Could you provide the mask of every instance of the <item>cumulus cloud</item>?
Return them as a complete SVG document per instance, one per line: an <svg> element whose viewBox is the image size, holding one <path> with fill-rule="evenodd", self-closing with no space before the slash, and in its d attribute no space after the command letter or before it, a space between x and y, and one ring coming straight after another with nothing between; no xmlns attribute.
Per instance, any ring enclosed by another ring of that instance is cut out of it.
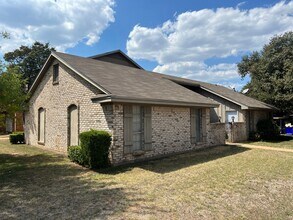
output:
<svg viewBox="0 0 293 220"><path fill-rule="evenodd" d="M110 23L114 21L114 0L108 0L49 0L41 1L37 0L15 1L4 0L0 2L0 31L6 31L10 33L10 39L0 39L1 51L6 52L14 49L22 45L26 45L30 44L36 40L43 42L49 42L59 50L64 50L67 48L74 47L77 43L82 42L88 45L91 45L99 41L100 36Z"/></svg>
<svg viewBox="0 0 293 220"><path fill-rule="evenodd" d="M139 59L156 60L159 65L154 69L155 71L197 79L206 79L212 81L220 78L225 79L229 79L237 77L236 64L221 64L213 66L209 66L205 65L204 61L210 58L224 58L232 56L238 56L248 51L258 50L275 35L288 31L293 30L293 1L287 2L283 1L269 7L254 8L249 10L240 10L239 5L234 8L219 8L215 10L209 9L205 9L197 11L190 11L180 14L173 20L169 20L158 27L154 28L149 28L136 25L130 33L127 43L127 50L129 55L134 58Z"/></svg>
<svg viewBox="0 0 293 220"><path fill-rule="evenodd" d="M166 73L176 76L179 72L183 78L191 78L195 80L207 81L212 82L216 82L220 79L222 79L222 81L228 81L237 77L238 77L236 64L232 64L224 63L219 64L210 66L207 65L202 62L193 62L187 61L189 62L175 62L162 65L158 65L154 70L155 72Z"/></svg>

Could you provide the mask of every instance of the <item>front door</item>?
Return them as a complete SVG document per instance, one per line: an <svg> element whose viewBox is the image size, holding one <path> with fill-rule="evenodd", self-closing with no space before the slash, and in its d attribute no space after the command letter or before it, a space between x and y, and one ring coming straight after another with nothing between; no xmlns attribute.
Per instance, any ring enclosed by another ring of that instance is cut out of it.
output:
<svg viewBox="0 0 293 220"><path fill-rule="evenodd" d="M68 137L69 142L69 146L74 146L78 145L78 113L78 109L76 105L73 105L69 107L69 112L68 110L69 118L69 130L68 128L69 135L69 139Z"/></svg>

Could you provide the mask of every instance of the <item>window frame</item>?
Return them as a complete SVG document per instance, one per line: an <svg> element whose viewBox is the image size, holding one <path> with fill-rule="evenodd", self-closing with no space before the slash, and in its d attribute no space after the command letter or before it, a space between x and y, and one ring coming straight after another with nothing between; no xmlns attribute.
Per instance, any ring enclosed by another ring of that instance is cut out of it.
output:
<svg viewBox="0 0 293 220"><path fill-rule="evenodd" d="M124 145L123 143L124 147L123 153L126 154L132 154L137 156L143 154L147 151L151 151L152 149L152 110L151 106L147 105L131 104L127 104L123 106L124 110L123 111L123 119ZM140 148L134 149L134 114L133 115L134 110L134 106L136 106L141 109L140 110Z"/></svg>
<svg viewBox="0 0 293 220"><path fill-rule="evenodd" d="M46 135L45 129L46 125L45 127L46 121L46 113L45 108L41 107L38 110L38 144L44 145L45 143L45 133ZM43 113L43 140L39 139L41 138L41 113Z"/></svg>
<svg viewBox="0 0 293 220"><path fill-rule="evenodd" d="M203 142L203 130L202 111L204 111L200 108L191 108L190 117L190 135L191 143L193 144L197 144Z"/></svg>
<svg viewBox="0 0 293 220"><path fill-rule="evenodd" d="M71 120L71 115L70 115L72 108L76 108L77 112L77 135L78 133L77 137L78 141L77 139L78 144L77 145L81 144L80 143L79 135L80 133L80 110L79 105L75 104L72 104L67 107L67 144L68 148L69 146L73 146L75 145L70 145L71 140L70 139L72 134L71 133L71 125L72 127Z"/></svg>
<svg viewBox="0 0 293 220"><path fill-rule="evenodd" d="M133 122L132 129L132 133L133 139L132 137L133 143L133 151L139 151L143 150L144 140L144 106L140 105L132 105L132 124ZM135 127L135 114L136 116L134 109L137 108L139 109L139 116L137 113L139 120L139 125L140 131L134 131ZM138 142L134 140L134 136L135 134L139 134L140 135L139 148L140 149L134 149L134 142Z"/></svg>
<svg viewBox="0 0 293 220"><path fill-rule="evenodd" d="M54 64L53 67L53 85L59 84L59 64L57 63L58 64Z"/></svg>

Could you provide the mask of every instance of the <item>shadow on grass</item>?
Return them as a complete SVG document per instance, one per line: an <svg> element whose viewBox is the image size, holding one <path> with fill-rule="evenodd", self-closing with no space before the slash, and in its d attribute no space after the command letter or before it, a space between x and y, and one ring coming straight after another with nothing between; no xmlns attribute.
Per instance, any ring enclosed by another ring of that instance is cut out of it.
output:
<svg viewBox="0 0 293 220"><path fill-rule="evenodd" d="M276 143L280 143L284 142L291 141L293 140L293 136L281 135L273 139L267 140L259 140L265 142ZM249 144L250 143L259 142L259 141L249 141L245 142Z"/></svg>
<svg viewBox="0 0 293 220"><path fill-rule="evenodd" d="M180 154L159 159L155 159L150 161L144 162L135 163L135 164L121 166L107 169L97 170L97 172L109 174L113 174L114 175L121 172L125 172L137 167L154 172L163 174L179 170L183 168L200 164L225 157L230 156L244 152L250 150L250 149L245 148L234 145L227 145L223 146L220 146L188 152Z"/></svg>
<svg viewBox="0 0 293 220"><path fill-rule="evenodd" d="M63 156L42 154L38 155L22 155L0 154L0 219L45 219L43 218L56 219L105 218L126 209L137 202L131 194L136 194L130 189L126 191L111 180L92 180L86 175L89 171L81 167L75 166L68 163Z"/></svg>

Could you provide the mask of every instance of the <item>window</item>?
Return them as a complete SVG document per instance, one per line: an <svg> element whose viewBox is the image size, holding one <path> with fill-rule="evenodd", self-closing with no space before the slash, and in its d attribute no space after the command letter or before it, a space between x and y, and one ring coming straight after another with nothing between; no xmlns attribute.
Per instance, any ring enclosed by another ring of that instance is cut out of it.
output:
<svg viewBox="0 0 293 220"><path fill-rule="evenodd" d="M195 143L200 142L203 140L202 135L202 125L201 118L203 117L202 115L202 111L201 109L191 108L191 113L190 117L191 121L191 143Z"/></svg>
<svg viewBox="0 0 293 220"><path fill-rule="evenodd" d="M46 143L45 142L45 109L43 108L39 108L38 113L38 142L42 144Z"/></svg>
<svg viewBox="0 0 293 220"><path fill-rule="evenodd" d="M53 84L58 84L59 82L59 64L55 64L54 66L53 64Z"/></svg>
<svg viewBox="0 0 293 220"><path fill-rule="evenodd" d="M133 106L133 127L132 125L133 129L133 149L134 151L139 150L141 150L142 146L142 134L143 130L142 128L143 124L142 120L143 116L143 108L140 106L135 106L137 105Z"/></svg>
<svg viewBox="0 0 293 220"><path fill-rule="evenodd" d="M125 154L129 153L138 152L149 150L151 150L152 144L152 138L151 115L151 107L149 106L129 105L125 105L124 108L124 152Z"/></svg>
<svg viewBox="0 0 293 220"><path fill-rule="evenodd" d="M210 122L213 123L220 122L219 112L219 108L211 108L210 111Z"/></svg>
<svg viewBox="0 0 293 220"><path fill-rule="evenodd" d="M78 107L75 105L70 105L68 108L68 146L75 146L79 144L79 138L78 140L79 132L79 122Z"/></svg>
<svg viewBox="0 0 293 220"><path fill-rule="evenodd" d="M238 112L236 111L226 111L226 123L229 123L238 122Z"/></svg>

